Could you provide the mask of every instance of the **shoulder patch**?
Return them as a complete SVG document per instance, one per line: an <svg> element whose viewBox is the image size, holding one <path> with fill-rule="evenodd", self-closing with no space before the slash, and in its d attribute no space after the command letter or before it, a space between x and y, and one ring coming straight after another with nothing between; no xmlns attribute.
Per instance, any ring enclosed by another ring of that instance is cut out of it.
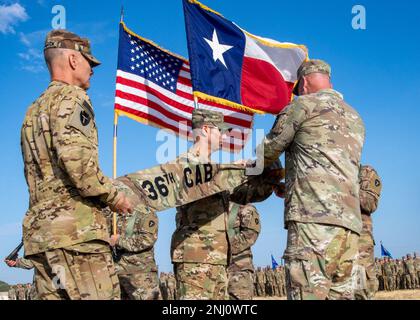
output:
<svg viewBox="0 0 420 320"><path fill-rule="evenodd" d="M76 103L76 106L69 120L68 125L82 132L85 136L90 137L94 123L93 115L91 111L92 109L88 103L85 100L82 104Z"/></svg>

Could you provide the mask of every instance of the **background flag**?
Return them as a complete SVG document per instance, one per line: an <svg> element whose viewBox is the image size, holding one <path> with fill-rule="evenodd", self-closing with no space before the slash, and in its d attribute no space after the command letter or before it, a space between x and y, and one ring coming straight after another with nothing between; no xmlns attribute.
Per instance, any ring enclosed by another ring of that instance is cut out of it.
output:
<svg viewBox="0 0 420 320"><path fill-rule="evenodd" d="M191 118L194 107L194 99L192 93L190 66L187 60L159 47L152 42L137 35L127 28L123 22L120 26L118 62L116 85L115 112L119 115L124 115L144 124L166 129L185 138L191 138ZM204 101L199 101L200 108L217 111L223 113L225 121L230 127L235 128L228 134L224 144L224 150L233 151L240 151L245 144L252 129L253 119L252 113L216 103Z"/></svg>
<svg viewBox="0 0 420 320"><path fill-rule="evenodd" d="M381 254L383 257L386 256L390 257L391 259L393 258L390 252L383 246L382 241L381 243Z"/></svg>
<svg viewBox="0 0 420 320"><path fill-rule="evenodd" d="M272 269L275 270L278 266L278 264L274 258L272 254L271 255L272 265Z"/></svg>
<svg viewBox="0 0 420 320"><path fill-rule="evenodd" d="M189 54L191 67L193 91L195 96L211 101L235 107L241 110L249 110L253 112L278 114L291 100L293 88L297 80L297 71L300 66L308 57L306 47L289 43L283 43L253 35L242 29L216 12L195 0L183 0Z"/></svg>

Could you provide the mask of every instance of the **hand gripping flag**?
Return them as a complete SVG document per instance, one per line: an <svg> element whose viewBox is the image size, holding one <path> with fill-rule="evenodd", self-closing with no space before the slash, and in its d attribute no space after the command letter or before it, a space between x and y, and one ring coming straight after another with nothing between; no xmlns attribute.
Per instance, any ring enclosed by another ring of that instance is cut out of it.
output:
<svg viewBox="0 0 420 320"><path fill-rule="evenodd" d="M307 58L307 50L305 46L288 43L282 43L250 34L216 12L195 0L183 0L190 63L194 95L203 99L216 102L244 110L249 110L253 112L278 114L291 100L293 88L297 80L297 71L300 66Z"/></svg>
<svg viewBox="0 0 420 320"><path fill-rule="evenodd" d="M272 254L271 256L272 264L272 269L275 270L278 266L278 264L274 258Z"/></svg>
<svg viewBox="0 0 420 320"><path fill-rule="evenodd" d="M144 124L168 130L184 138L191 138L191 119L194 106L189 61L158 46L151 41L137 35L126 27L124 23L120 23L118 63L116 85L115 112L119 115L124 115ZM252 129L253 119L252 113L216 103L199 101L200 108L221 112L224 116L225 123L234 129L228 133L223 145L225 150L232 151L239 151L243 148Z"/></svg>
<svg viewBox="0 0 420 320"><path fill-rule="evenodd" d="M390 252L383 246L382 241L381 243L381 254L383 257L386 256L391 258L392 260L392 256Z"/></svg>

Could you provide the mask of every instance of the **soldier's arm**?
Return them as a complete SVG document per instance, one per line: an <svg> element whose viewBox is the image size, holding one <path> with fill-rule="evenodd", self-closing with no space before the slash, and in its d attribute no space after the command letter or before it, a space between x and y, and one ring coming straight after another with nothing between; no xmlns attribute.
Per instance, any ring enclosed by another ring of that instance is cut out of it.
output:
<svg viewBox="0 0 420 320"><path fill-rule="evenodd" d="M16 261L16 263L15 268L19 268L29 270L35 267L31 260L23 258L18 258Z"/></svg>
<svg viewBox="0 0 420 320"><path fill-rule="evenodd" d="M158 228L158 219L156 214L149 214L146 219L140 219L140 223L134 226L132 236L120 235L116 244L117 248L122 249L134 253L141 252L152 248L157 240Z"/></svg>
<svg viewBox="0 0 420 320"><path fill-rule="evenodd" d="M240 233L233 237L230 244L231 248L232 254L237 254L241 252L250 248L256 241L259 235L261 229L258 212L253 205L248 205L237 215L240 220Z"/></svg>
<svg viewBox="0 0 420 320"><path fill-rule="evenodd" d="M66 173L82 197L98 197L103 202L111 206L116 205L118 192L111 182L102 172L99 166L98 158L97 129L95 123L93 111L87 96L77 91L72 97L62 100L58 105L56 111L51 113L51 129L53 137L53 147L56 152L60 166Z"/></svg>
<svg viewBox="0 0 420 320"><path fill-rule="evenodd" d="M302 102L302 98L298 98L292 102L289 106L278 115L273 127L262 143L262 144L257 147L257 152L259 157L264 156L264 166L266 167L276 161L279 157L287 148L293 140L296 133L307 116L306 105Z"/></svg>
<svg viewBox="0 0 420 320"><path fill-rule="evenodd" d="M270 197L273 192L273 188L279 184L284 177L284 171L281 165L280 160L276 160L270 167L266 168L262 174L258 176L254 176L250 177L249 181L235 189L234 191L230 196L230 200L236 203L244 205L255 202L261 202L265 200Z"/></svg>

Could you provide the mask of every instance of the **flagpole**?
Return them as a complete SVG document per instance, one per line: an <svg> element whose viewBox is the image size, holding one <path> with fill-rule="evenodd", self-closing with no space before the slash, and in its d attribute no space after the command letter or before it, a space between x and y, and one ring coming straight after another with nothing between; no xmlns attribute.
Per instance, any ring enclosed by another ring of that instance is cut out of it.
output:
<svg viewBox="0 0 420 320"><path fill-rule="evenodd" d="M113 179L117 179L117 139L118 133L117 135L118 129L117 131L118 125L118 113L117 113L114 108L114 120L113 141ZM117 213L113 211L112 228L113 235L117 235ZM124 10L123 6L121 6L120 17L120 23L123 23L124 17Z"/></svg>
<svg viewBox="0 0 420 320"><path fill-rule="evenodd" d="M117 136L118 118L118 114L115 110L114 113L114 124L113 143L113 179L117 179ZM113 212L113 234L116 235L117 233L117 216L116 212Z"/></svg>

